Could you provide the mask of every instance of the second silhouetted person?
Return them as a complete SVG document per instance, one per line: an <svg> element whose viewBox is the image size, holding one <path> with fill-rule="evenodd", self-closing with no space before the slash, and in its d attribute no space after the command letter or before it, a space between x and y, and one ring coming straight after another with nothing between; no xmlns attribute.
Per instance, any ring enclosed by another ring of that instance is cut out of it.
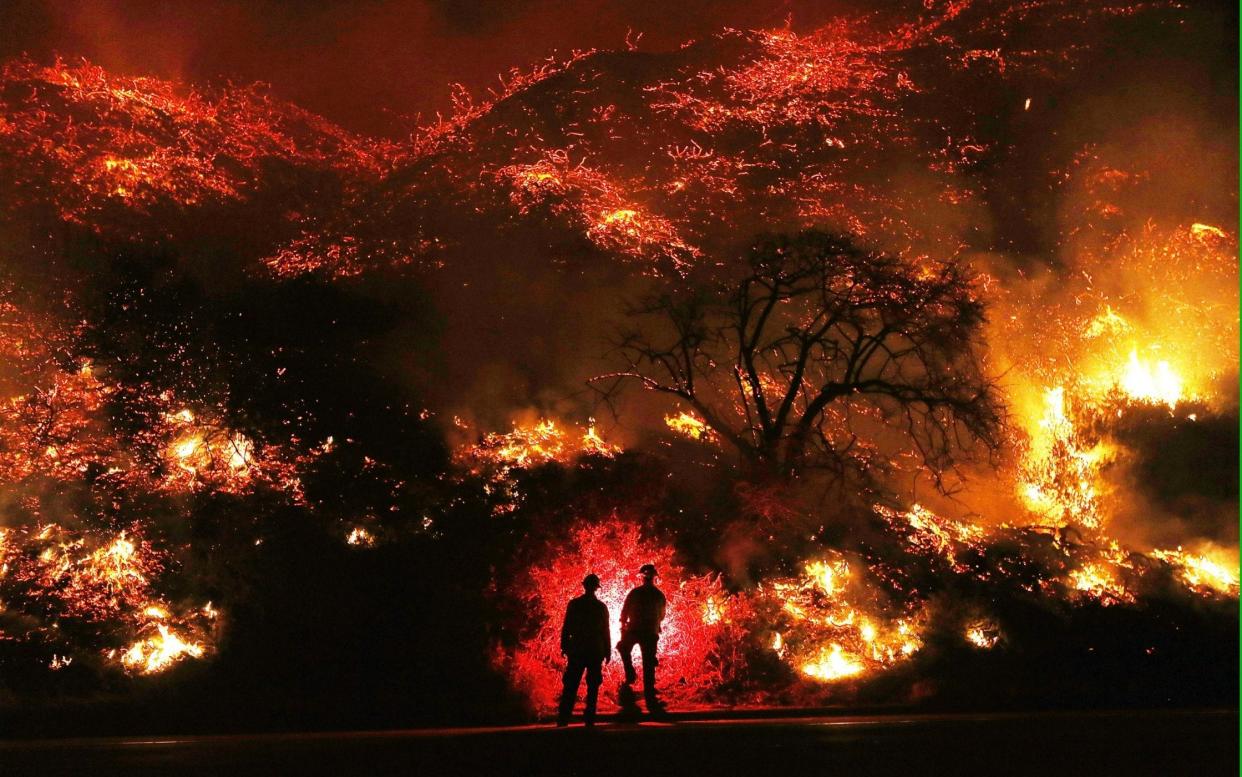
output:
<svg viewBox="0 0 1242 777"><path fill-rule="evenodd" d="M639 646L642 661L644 697L649 714L663 711L656 692L655 670L658 663L657 646L666 607L666 597L653 583L657 573L653 564L645 564L639 569L644 582L629 593L624 603L621 615L621 639L617 646L622 657L627 685L632 685L637 678L632 662L632 650L635 644Z"/></svg>

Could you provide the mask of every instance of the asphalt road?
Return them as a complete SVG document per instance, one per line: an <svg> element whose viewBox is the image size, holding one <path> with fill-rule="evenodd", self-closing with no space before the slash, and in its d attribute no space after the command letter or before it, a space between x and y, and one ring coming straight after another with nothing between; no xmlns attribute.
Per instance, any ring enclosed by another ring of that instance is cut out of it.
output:
<svg viewBox="0 0 1242 777"><path fill-rule="evenodd" d="M1233 711L940 715L716 719L632 724L604 723L593 730L545 726L277 735L158 737L0 742L0 775L160 775L164 777L274 775L615 775L828 775L921 777L925 775L1195 775L1238 775L1238 715Z"/></svg>

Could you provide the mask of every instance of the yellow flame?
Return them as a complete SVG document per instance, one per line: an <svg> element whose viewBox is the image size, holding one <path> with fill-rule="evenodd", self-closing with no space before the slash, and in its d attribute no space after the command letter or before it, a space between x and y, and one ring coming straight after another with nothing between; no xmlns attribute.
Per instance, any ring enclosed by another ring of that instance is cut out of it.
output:
<svg viewBox="0 0 1242 777"><path fill-rule="evenodd" d="M632 209L621 208L603 213L603 222L608 225L617 224L629 224L633 222L637 216L637 212Z"/></svg>
<svg viewBox="0 0 1242 777"><path fill-rule="evenodd" d="M1156 362L1154 366L1148 361L1140 359L1136 349L1131 351L1129 360L1119 381L1119 385L1123 392L1131 398L1175 407L1183 396L1183 381L1173 370L1167 361Z"/></svg>
<svg viewBox="0 0 1242 777"><path fill-rule="evenodd" d="M553 461L568 463L579 455L590 454L612 457L620 452L620 448L607 442L600 437L591 418L587 428L577 440L559 427L555 420L546 419L529 426L515 426L509 434L489 434L477 445L464 447L458 451L457 458L471 464L476 473L481 474L484 469L494 469L499 477L504 478L511 468L525 468Z"/></svg>
<svg viewBox="0 0 1242 777"><path fill-rule="evenodd" d="M1106 335L1113 335L1131 330L1131 324L1107 304L1102 311L1092 318L1084 332L1084 338L1093 339Z"/></svg>
<svg viewBox="0 0 1242 777"><path fill-rule="evenodd" d="M104 160L105 169L109 172L137 172L139 168L137 164L131 160L114 158L109 158Z"/></svg>
<svg viewBox="0 0 1242 777"><path fill-rule="evenodd" d="M126 538L124 532L105 550L105 555L119 562L123 562L128 560L133 557L136 549L134 544Z"/></svg>
<svg viewBox="0 0 1242 777"><path fill-rule="evenodd" d="M772 590L788 623L788 633L776 633L771 648L807 677L819 680L833 680L871 670L882 670L912 655L922 647L920 634L922 613L892 620L879 610L861 607L849 601L849 591L857 587L866 588L866 580L854 580L850 564L839 554L831 552L826 559L806 563L802 578L773 582Z"/></svg>
<svg viewBox="0 0 1242 777"><path fill-rule="evenodd" d="M1201 239L1208 237L1214 237L1223 239L1227 237L1226 233L1221 229L1217 227L1203 223L1195 223L1191 225L1191 232L1194 237Z"/></svg>
<svg viewBox="0 0 1242 777"><path fill-rule="evenodd" d="M844 651L840 644L832 643L827 650L822 650L816 659L802 665L801 670L804 674L816 679L826 681L836 680L857 675L863 672L865 667L858 658Z"/></svg>
<svg viewBox="0 0 1242 777"><path fill-rule="evenodd" d="M996 645L1000 639L999 631L995 624L989 621L978 621L969 624L964 634L966 641L978 648L985 649L990 649Z"/></svg>
<svg viewBox="0 0 1242 777"><path fill-rule="evenodd" d="M199 644L187 642L163 623L156 624L157 634L137 641L121 655L121 663L128 670L146 674L151 674L163 671L187 656L198 658L204 654L204 647Z"/></svg>
<svg viewBox="0 0 1242 777"><path fill-rule="evenodd" d="M816 561L808 563L805 568L806 575L826 594L831 596L837 593L843 585L843 581L849 577L850 572L848 563L842 559L832 561Z"/></svg>
<svg viewBox="0 0 1242 777"><path fill-rule="evenodd" d="M703 441L710 441L715 437L714 433L703 420L690 413L682 412L676 415L667 415L664 420L667 427L674 432L694 440Z"/></svg>
<svg viewBox="0 0 1242 777"><path fill-rule="evenodd" d="M235 472L246 469L250 466L253 459L253 443L243 435L236 434L230 439L228 447L229 453L228 467Z"/></svg>
<svg viewBox="0 0 1242 777"><path fill-rule="evenodd" d="M157 619L166 619L169 615L168 611L161 606L157 605L151 605L144 609L143 612L146 616Z"/></svg>
<svg viewBox="0 0 1242 777"><path fill-rule="evenodd" d="M194 435L182 439L174 444L173 452L176 457L183 460L189 458L194 455L203 441L201 437Z"/></svg>
<svg viewBox="0 0 1242 777"><path fill-rule="evenodd" d="M619 449L601 438L596 431L595 422L594 418L590 418L588 422L588 427L581 440L581 447L583 452L610 457L615 456Z"/></svg>
<svg viewBox="0 0 1242 777"><path fill-rule="evenodd" d="M714 625L721 622L724 617L724 612L722 604L713 597L708 597L703 606L703 611L702 620L705 625Z"/></svg>
<svg viewBox="0 0 1242 777"><path fill-rule="evenodd" d="M1027 422L1029 444L1022 461L1022 477L1018 485L1018 493L1030 511L1056 523L1077 523L1087 527L1098 527L1102 520L1097 481L1100 469L1114 451L1110 446L1102 444L1086 447L1066 411L1065 387L1055 387L1044 392L1042 412L1034 423Z"/></svg>
<svg viewBox="0 0 1242 777"><path fill-rule="evenodd" d="M1187 553L1180 546L1175 550L1156 550L1152 552L1153 556L1178 568L1179 576L1186 585L1193 589L1211 591L1222 594L1236 596L1239 590L1239 575L1235 564L1228 566L1221 562L1202 555Z"/></svg>
<svg viewBox="0 0 1242 777"><path fill-rule="evenodd" d="M1099 600L1101 604L1107 605L1123 602L1134 602L1134 597L1125 587L1113 570L1102 562L1088 562L1069 573L1069 582L1073 589L1085 596Z"/></svg>

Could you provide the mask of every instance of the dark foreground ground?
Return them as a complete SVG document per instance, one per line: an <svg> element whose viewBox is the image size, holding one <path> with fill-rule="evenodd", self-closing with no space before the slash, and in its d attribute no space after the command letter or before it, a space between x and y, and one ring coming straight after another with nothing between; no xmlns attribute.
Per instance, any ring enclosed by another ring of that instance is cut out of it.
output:
<svg viewBox="0 0 1242 777"><path fill-rule="evenodd" d="M536 726L502 728L204 737L141 737L0 743L0 774L11 775L280 775L614 775L810 775L1025 775L1238 775L1238 717L1235 711L1079 713L1008 715L939 715L714 719L632 724L603 723L593 731Z"/></svg>

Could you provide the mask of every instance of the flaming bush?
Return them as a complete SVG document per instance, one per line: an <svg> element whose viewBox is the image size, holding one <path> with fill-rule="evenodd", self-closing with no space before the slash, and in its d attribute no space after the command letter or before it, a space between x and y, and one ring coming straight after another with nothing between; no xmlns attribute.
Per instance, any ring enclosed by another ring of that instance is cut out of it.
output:
<svg viewBox="0 0 1242 777"><path fill-rule="evenodd" d="M585 456L613 457L621 451L619 447L605 441L597 434L593 418L585 430L561 424L551 419L542 419L526 425L516 424L510 433L491 432L481 436L475 444L460 446L454 454L454 461L473 475L486 481L485 490L500 497L495 508L497 514L515 511L522 500L512 476L515 470L524 470L552 463L568 465Z"/></svg>
<svg viewBox="0 0 1242 777"><path fill-rule="evenodd" d="M126 671L144 674L159 673L186 657L201 658L211 647L217 613L211 604L174 616L171 607L160 598L155 587L165 571L168 555L152 546L137 527L112 535L105 532L74 531L52 523L33 529L24 527L5 531L0 546L0 584L11 607L55 626L47 630L27 621L29 631L10 634L8 638L43 642L53 651L49 666L54 669L63 668L92 647L77 640L93 640L104 657ZM105 645L129 642L125 648Z"/></svg>
<svg viewBox="0 0 1242 777"><path fill-rule="evenodd" d="M916 608L905 612L889 603L881 591L868 582L864 566L836 552L827 552L822 559L805 563L801 577L774 581L760 589L758 597L778 609L772 620L772 648L781 658L802 675L817 681L829 682L860 677L884 669L915 654L921 647L925 616Z"/></svg>

